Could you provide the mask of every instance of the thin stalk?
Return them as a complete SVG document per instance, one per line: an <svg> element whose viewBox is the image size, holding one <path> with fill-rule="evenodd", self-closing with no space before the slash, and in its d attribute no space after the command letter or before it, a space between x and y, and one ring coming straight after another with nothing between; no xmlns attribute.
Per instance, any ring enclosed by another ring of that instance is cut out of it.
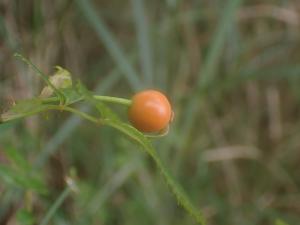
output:
<svg viewBox="0 0 300 225"><path fill-rule="evenodd" d="M41 101L44 103L50 103L59 102L59 98L55 97L51 97L47 98L41 98Z"/></svg>
<svg viewBox="0 0 300 225"><path fill-rule="evenodd" d="M128 106L132 103L132 101L128 99L116 97L106 96L96 95L92 96L97 100L103 101L106 102L121 104Z"/></svg>
<svg viewBox="0 0 300 225"><path fill-rule="evenodd" d="M98 124L102 121L101 120L89 115L89 114L83 112L73 108L66 106L56 106L58 107L53 107L52 109L68 111L69 112L71 112L78 115L79 116L85 119L90 121L91 122Z"/></svg>
<svg viewBox="0 0 300 225"><path fill-rule="evenodd" d="M65 189L57 199L48 211L46 215L43 219L40 225L46 225L48 224L50 220L65 200L70 194L72 192L72 188L69 186L68 185Z"/></svg>

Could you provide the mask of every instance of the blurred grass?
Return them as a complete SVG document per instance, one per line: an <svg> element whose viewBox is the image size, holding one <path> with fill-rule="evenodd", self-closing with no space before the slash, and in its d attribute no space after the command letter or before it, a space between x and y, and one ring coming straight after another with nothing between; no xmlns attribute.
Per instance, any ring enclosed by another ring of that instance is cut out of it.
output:
<svg viewBox="0 0 300 225"><path fill-rule="evenodd" d="M0 3L0 106L3 111L16 99L25 98L37 94L41 86L40 81L12 57L14 52L22 52L48 75L57 64L67 68L92 89L101 94L128 97L135 91L147 87L158 88L167 93L174 107L175 119L168 136L153 141L160 155L197 205L203 211L210 224L246 225L255 224L269 225L280 219L290 224L300 224L299 126L300 96L300 60L299 4L297 0L277 1L266 0L188 1L90 1L77 0L73 1L4 1ZM3 151L13 145L31 165L37 164L49 191L49 195L42 195L8 185L0 180L0 224L18 224L17 213L22 209L28 209L39 222L43 219L47 211L66 187L64 179L72 168L77 169L79 192L68 197L51 218L51 224L160 224L194 224L193 220L178 207L170 194L159 173L149 159L136 150L136 146L111 129L91 126L72 116L56 114L37 117L0 127L0 164L10 165ZM15 196L15 190L25 192L24 197ZM120 114L126 119L124 111L120 110ZM87 106L78 106L85 110Z"/></svg>
<svg viewBox="0 0 300 225"><path fill-rule="evenodd" d="M138 45L139 53L140 57L141 71L144 76L144 81L147 87L152 86L153 82L153 70L154 66L153 63L151 46L152 46L149 39L150 39L150 34L146 11L145 12L144 1L142 0L131 0L131 2L133 10L134 19L136 24L136 29Z"/></svg>
<svg viewBox="0 0 300 225"><path fill-rule="evenodd" d="M95 30L99 36L99 37L104 44L110 54L120 68L123 72L131 86L136 90L142 87L142 83L140 82L137 74L127 60L125 55L118 44L113 35L108 29L102 20L99 16L97 16L96 12L90 1L76 0L78 7L82 10L83 14L91 25Z"/></svg>

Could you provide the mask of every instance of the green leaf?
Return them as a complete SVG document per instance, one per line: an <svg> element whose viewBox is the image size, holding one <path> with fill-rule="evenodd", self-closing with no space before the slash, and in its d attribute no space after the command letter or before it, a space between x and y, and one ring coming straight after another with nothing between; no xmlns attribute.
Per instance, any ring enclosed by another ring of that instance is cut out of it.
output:
<svg viewBox="0 0 300 225"><path fill-rule="evenodd" d="M17 211L16 217L18 222L23 225L32 225L36 223L36 221L33 214L29 211L25 209L21 209Z"/></svg>
<svg viewBox="0 0 300 225"><path fill-rule="evenodd" d="M193 205L184 191L171 175L159 157L157 153L153 147L150 141L140 132L133 127L125 123L120 122L107 119L103 121L104 124L115 128L131 138L142 146L144 150L148 153L155 162L158 168L162 173L164 178L178 202L191 216L193 216L198 223L204 225L206 224L203 216L199 210Z"/></svg>
<svg viewBox="0 0 300 225"><path fill-rule="evenodd" d="M48 192L46 187L41 177L36 174L26 177L27 181L27 186L23 186L26 187L28 189L35 191L41 194L47 194L47 192Z"/></svg>
<svg viewBox="0 0 300 225"><path fill-rule="evenodd" d="M23 171L25 172L29 172L31 170L30 166L24 157L14 148L10 147L6 147L4 150L4 151L6 154L6 155L11 162Z"/></svg>
<svg viewBox="0 0 300 225"><path fill-rule="evenodd" d="M67 88L61 90L65 97L65 105L69 105L77 102L83 99L82 98L82 97L75 88L71 87Z"/></svg>
<svg viewBox="0 0 300 225"><path fill-rule="evenodd" d="M16 175L12 169L6 166L2 165L0 165L0 178L6 183L10 185L17 186L15 176L16 178Z"/></svg>
<svg viewBox="0 0 300 225"><path fill-rule="evenodd" d="M24 188L28 188L28 182L26 178L14 169L6 165L0 165L0 178L7 184L12 186Z"/></svg>
<svg viewBox="0 0 300 225"><path fill-rule="evenodd" d="M102 118L105 118L116 121L120 121L119 117L111 110L108 106L101 102L96 100L93 100L93 103L96 108L99 112Z"/></svg>
<svg viewBox="0 0 300 225"><path fill-rule="evenodd" d="M24 189L28 189L44 194L48 191L45 190L47 190L41 179L35 174L27 173L23 173L6 165L0 165L0 179L2 179L6 184L14 187L18 187Z"/></svg>
<svg viewBox="0 0 300 225"><path fill-rule="evenodd" d="M4 152L5 152L7 157L10 161L12 163L5 165L0 165L0 179L1 179L7 184L11 186L18 187L25 189L30 189L36 191L40 193L46 193L46 189L44 184L41 178L38 173L38 171L34 170L26 160L16 149L12 148L5 148Z"/></svg>
<svg viewBox="0 0 300 225"><path fill-rule="evenodd" d="M278 219L275 221L275 225L288 225L288 224L280 219Z"/></svg>

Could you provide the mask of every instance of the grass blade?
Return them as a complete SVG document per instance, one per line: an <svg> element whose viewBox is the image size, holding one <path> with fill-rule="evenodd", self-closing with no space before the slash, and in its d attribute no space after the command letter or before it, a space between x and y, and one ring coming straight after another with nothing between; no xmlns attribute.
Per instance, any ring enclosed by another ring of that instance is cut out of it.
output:
<svg viewBox="0 0 300 225"><path fill-rule="evenodd" d="M210 82L212 82L216 74L219 59L221 58L222 50L224 46L228 33L230 30L234 20L236 16L236 12L238 8L242 1L243 0L230 0L225 10L223 15L220 19L217 29L213 37L212 44L201 71L199 76L198 83L198 89L200 89L208 86Z"/></svg>
<svg viewBox="0 0 300 225"><path fill-rule="evenodd" d="M218 63L221 57L222 50L225 44L226 39L236 16L236 12L239 6L242 2L242 0L232 0L228 2L228 3L218 25L213 37L212 43L205 61L199 74L195 90L192 97L190 97L186 104L185 108L184 117L182 124L177 124L178 128L177 130L180 130L180 134L186 134L184 135L178 135L177 145L178 149L182 149L178 153L175 160L175 165L177 171L180 167L180 158L185 144L186 138L190 133L192 129L195 125L195 121L197 117L205 91L213 82L216 74Z"/></svg>
<svg viewBox="0 0 300 225"><path fill-rule="evenodd" d="M138 75L128 61L126 56L121 49L114 36L110 32L102 20L100 16L98 16L94 8L89 0L76 0L78 6L83 13L87 20L97 33L100 39L103 41L104 45L111 56L116 63L120 70L124 72L124 75L133 89L136 90L143 86L138 76Z"/></svg>
<svg viewBox="0 0 300 225"><path fill-rule="evenodd" d="M183 125L184 127L180 130L187 135L190 131L195 123L196 116L199 109L199 101L202 101L199 98L203 92L211 83L215 77L219 59L221 58L222 49L224 46L228 32L229 32L235 18L236 12L238 8L242 1L243 0L231 0L228 4L225 10L223 15L220 19L220 22L215 33L214 38L212 41L212 44L205 61L201 71L197 82L197 86L196 90L194 94L187 103L186 110L188 112L188 116L186 116ZM181 136L185 138L185 135ZM182 115L186 115L185 113Z"/></svg>
<svg viewBox="0 0 300 225"><path fill-rule="evenodd" d="M54 215L59 208L65 200L70 194L72 191L71 187L69 186L67 186L63 192L60 195L54 203L50 208L40 224L41 225L47 225L50 221L50 220Z"/></svg>
<svg viewBox="0 0 300 225"><path fill-rule="evenodd" d="M147 21L145 9L143 0L131 0L136 28L137 35L138 41L139 51L141 63L142 72L144 76L144 80L146 85L151 86L153 83L153 63L152 58L153 60L149 36L149 26Z"/></svg>

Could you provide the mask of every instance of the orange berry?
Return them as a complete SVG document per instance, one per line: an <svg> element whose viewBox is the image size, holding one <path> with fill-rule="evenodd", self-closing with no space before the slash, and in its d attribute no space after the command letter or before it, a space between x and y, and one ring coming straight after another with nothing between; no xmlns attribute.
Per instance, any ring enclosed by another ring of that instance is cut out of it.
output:
<svg viewBox="0 0 300 225"><path fill-rule="evenodd" d="M162 130L168 126L172 117L172 111L171 106L168 100L165 95L158 91L154 90L146 90L135 94L132 98L132 103L129 108L128 113L129 120L133 125L134 127L143 132L158 132Z"/></svg>

